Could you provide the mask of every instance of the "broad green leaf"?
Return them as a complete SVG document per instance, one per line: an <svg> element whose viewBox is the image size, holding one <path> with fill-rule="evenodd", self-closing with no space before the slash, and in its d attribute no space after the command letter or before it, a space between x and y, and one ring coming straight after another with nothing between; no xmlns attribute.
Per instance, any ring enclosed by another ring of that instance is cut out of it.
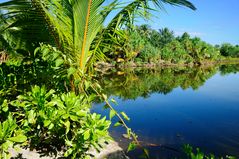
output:
<svg viewBox="0 0 239 159"><path fill-rule="evenodd" d="M110 110L110 120L116 115L116 111L114 110Z"/></svg>
<svg viewBox="0 0 239 159"><path fill-rule="evenodd" d="M67 119L70 115L69 114L65 114L61 117L64 119Z"/></svg>
<svg viewBox="0 0 239 159"><path fill-rule="evenodd" d="M54 128L54 124L52 123L51 123L48 128L50 130Z"/></svg>
<svg viewBox="0 0 239 159"><path fill-rule="evenodd" d="M88 131L85 131L83 135L84 135L84 140L88 140L90 136L90 130L86 130Z"/></svg>
<svg viewBox="0 0 239 159"><path fill-rule="evenodd" d="M93 158L89 155L88 155L84 158L87 159L91 159Z"/></svg>
<svg viewBox="0 0 239 159"><path fill-rule="evenodd" d="M49 120L44 120L44 127L48 127L50 125L51 121Z"/></svg>
<svg viewBox="0 0 239 159"><path fill-rule="evenodd" d="M70 119L73 121L78 121L79 120L78 116L74 115L70 115Z"/></svg>
<svg viewBox="0 0 239 159"><path fill-rule="evenodd" d="M64 157L67 157L71 155L73 151L73 149L71 148L69 149L64 153Z"/></svg>
<svg viewBox="0 0 239 159"><path fill-rule="evenodd" d="M14 142L16 142L21 143L26 141L27 139L28 138L24 135L20 135L13 137L7 139Z"/></svg>
<svg viewBox="0 0 239 159"><path fill-rule="evenodd" d="M67 121L63 124L66 126L66 134L69 132L70 128L70 123L71 122Z"/></svg>
<svg viewBox="0 0 239 159"><path fill-rule="evenodd" d="M2 110L5 112L9 111L8 110L8 101L5 99L2 105Z"/></svg>
<svg viewBox="0 0 239 159"><path fill-rule="evenodd" d="M76 114L80 117L85 117L87 115L87 111L86 111L80 110L82 111L78 111Z"/></svg>
<svg viewBox="0 0 239 159"><path fill-rule="evenodd" d="M136 144L132 142L128 145L127 153L128 152L134 150L136 148Z"/></svg>
<svg viewBox="0 0 239 159"><path fill-rule="evenodd" d="M44 58L42 59L47 60L47 58L46 57L50 51L49 48L45 48L47 47L43 48L42 53Z"/></svg>
<svg viewBox="0 0 239 159"><path fill-rule="evenodd" d="M8 140L2 144L1 147L4 151L8 151L9 149L9 148L13 147L13 143L14 144L12 141Z"/></svg>
<svg viewBox="0 0 239 159"><path fill-rule="evenodd" d="M70 67L67 71L68 75L67 74L68 78L72 75L77 71L74 67Z"/></svg>
<svg viewBox="0 0 239 159"><path fill-rule="evenodd" d="M65 140L66 145L71 147L73 145L72 142L73 141Z"/></svg>
<svg viewBox="0 0 239 159"><path fill-rule="evenodd" d="M114 125L114 127L122 126L122 124L119 120L119 122L116 122Z"/></svg>
<svg viewBox="0 0 239 159"><path fill-rule="evenodd" d="M89 81L85 81L84 83L85 85L85 90L87 90L90 86L91 83Z"/></svg>
<svg viewBox="0 0 239 159"><path fill-rule="evenodd" d="M64 60L60 58L58 58L55 62L56 67L58 67L64 63Z"/></svg>

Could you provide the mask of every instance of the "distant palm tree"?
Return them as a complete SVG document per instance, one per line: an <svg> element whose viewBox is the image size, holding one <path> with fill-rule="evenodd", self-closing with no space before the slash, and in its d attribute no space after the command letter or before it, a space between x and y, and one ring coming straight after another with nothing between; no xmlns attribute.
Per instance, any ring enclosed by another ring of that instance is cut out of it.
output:
<svg viewBox="0 0 239 159"><path fill-rule="evenodd" d="M185 33L184 32L180 38L180 41L189 40L190 39L190 35L186 32Z"/></svg>
<svg viewBox="0 0 239 159"><path fill-rule="evenodd" d="M152 33L152 30L149 25L145 24L142 25L137 28L138 32L143 36L141 37L145 37L149 38L151 33Z"/></svg>
<svg viewBox="0 0 239 159"><path fill-rule="evenodd" d="M173 42L174 36L174 32L170 30L167 28L161 28L163 29L159 29L160 36L161 36L160 40L161 46L162 47L167 44L171 42L172 40Z"/></svg>
<svg viewBox="0 0 239 159"><path fill-rule="evenodd" d="M124 1L117 0L113 0L110 3L105 0L8 0L9 1L0 4L0 8L3 12L2 14L4 18L4 25L1 24L4 31L10 30L14 30L18 37L21 38L21 43L26 47L35 48L39 42L44 42L55 46L65 54L69 58L70 58L77 68L84 70L86 69L86 65L92 57L98 58L102 58L105 56L98 49L100 45L104 45L104 40L102 35L106 33L108 34L107 30L112 30L112 34L120 27L130 27L133 23L136 14L147 17L150 13L152 3L161 10L163 2L174 5L182 5L194 9L196 8L188 0L129 0L125 6ZM113 11L118 11L112 18ZM106 27L102 27L105 23ZM6 36L4 40L8 40Z"/></svg>

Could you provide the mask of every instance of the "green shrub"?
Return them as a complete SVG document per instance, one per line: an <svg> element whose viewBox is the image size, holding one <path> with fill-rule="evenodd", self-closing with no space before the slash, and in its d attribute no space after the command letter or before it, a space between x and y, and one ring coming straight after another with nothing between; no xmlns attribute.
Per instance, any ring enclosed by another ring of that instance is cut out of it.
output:
<svg viewBox="0 0 239 159"><path fill-rule="evenodd" d="M156 62L161 59L160 51L149 43L146 43L144 47L141 51L138 57L139 58L140 58L145 62Z"/></svg>
<svg viewBox="0 0 239 159"><path fill-rule="evenodd" d="M0 133L0 140L1 138L0 146L4 148L6 141L8 144L9 137L12 137L13 132L17 127L23 133L22 138L26 138L28 145L32 148L37 148L43 145L48 146L55 150L59 150L64 152L65 157L78 158L83 158L88 157L86 153L92 146L98 150L100 141L107 141L111 139L108 133L108 129L110 125L110 121L107 121L105 117L103 118L99 115L90 113L91 101L94 97L83 95L76 95L72 92L68 93L58 94L53 90L47 91L45 87L34 86L31 91L23 95L19 95L15 101L8 102L10 117L10 121L14 124L11 127L7 126L10 130L6 133L9 136L3 137ZM7 120L3 121L3 125L10 122ZM11 121L18 121L17 124ZM5 151L0 155L4 155ZM3 108L4 103L2 105ZM7 147L11 147L11 145Z"/></svg>
<svg viewBox="0 0 239 159"><path fill-rule="evenodd" d="M214 159L218 158L218 157L214 157L216 156L212 154L208 155L204 154L202 151L201 152L199 148L196 148L196 151L194 151L193 147L187 144L188 145L184 145L183 149L186 154L188 158L189 159ZM225 159L231 159L236 159L236 157L230 156L226 156ZM224 159L223 157L219 157L221 159Z"/></svg>

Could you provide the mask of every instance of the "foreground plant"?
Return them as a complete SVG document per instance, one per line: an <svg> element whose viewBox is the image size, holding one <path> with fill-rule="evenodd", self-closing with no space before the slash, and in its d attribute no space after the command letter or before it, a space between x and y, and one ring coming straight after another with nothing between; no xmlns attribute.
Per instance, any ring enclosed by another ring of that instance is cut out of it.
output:
<svg viewBox="0 0 239 159"><path fill-rule="evenodd" d="M9 149L12 148L14 148L18 143L23 144L27 139L27 138L19 128L17 124L15 118L14 120L12 114L9 114L6 120L2 122L0 122L0 158L2 158L6 159L11 157L9 153Z"/></svg>
<svg viewBox="0 0 239 159"><path fill-rule="evenodd" d="M26 94L28 95L19 95L16 100L3 103L2 106L7 104L8 110L4 109L8 114L11 108L11 114L9 114L9 118L0 124L1 131L0 136L1 155L4 156L8 155L8 149L11 148L13 144L21 143L26 141L31 148L36 149L43 148L49 151L63 151L65 157L76 158L84 158L88 156L87 151L93 147L98 150L100 147L100 141L109 141L111 138L108 133L108 129L110 125L110 121L107 121L105 117L103 118L95 113L91 114L89 109L92 98L81 95L76 95L72 92L65 94L56 94L54 90L47 91L45 87L34 86L31 91ZM24 135L19 134L20 131Z"/></svg>

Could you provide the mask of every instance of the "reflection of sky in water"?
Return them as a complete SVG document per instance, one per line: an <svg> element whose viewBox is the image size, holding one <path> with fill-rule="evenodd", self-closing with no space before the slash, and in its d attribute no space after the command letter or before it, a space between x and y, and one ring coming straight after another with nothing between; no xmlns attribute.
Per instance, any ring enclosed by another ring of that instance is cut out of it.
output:
<svg viewBox="0 0 239 159"><path fill-rule="evenodd" d="M130 116L131 120L128 124L140 137L144 144L151 143L161 145L168 145L179 149L182 145L187 143L200 148L207 152L212 152L219 155L223 155L227 154L239 157L239 74L231 74L223 76L217 74L211 78L201 87L197 90L188 89L184 90L177 88L170 93L166 95L155 93L148 98L145 99L140 97L135 100L122 100L116 97L119 105L114 107L119 111L125 111ZM125 130L118 128L114 128L112 131L113 136L119 137ZM100 107L94 107L94 111L104 114L108 113Z"/></svg>
<svg viewBox="0 0 239 159"><path fill-rule="evenodd" d="M205 95L207 95L213 98L219 98L224 100L233 101L231 100L239 102L239 74L232 74L225 76L222 77L220 74L216 74L213 78L209 79L204 86L199 89L199 92Z"/></svg>

